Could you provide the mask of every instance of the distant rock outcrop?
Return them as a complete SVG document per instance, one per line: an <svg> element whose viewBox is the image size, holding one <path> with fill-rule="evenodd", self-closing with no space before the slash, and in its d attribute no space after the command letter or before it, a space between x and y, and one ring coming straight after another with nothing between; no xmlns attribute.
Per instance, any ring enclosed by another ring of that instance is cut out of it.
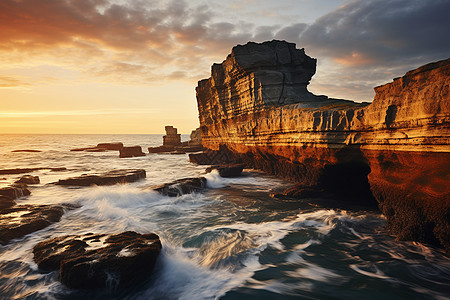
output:
<svg viewBox="0 0 450 300"><path fill-rule="evenodd" d="M387 221L387 228L401 239L421 241L450 248L450 186L448 182L450 175L450 59L423 66L388 84L375 88L376 95L372 104L335 99L311 94L306 87L315 71L316 60L306 55L303 49L296 49L294 44L281 41L273 41L260 44L252 43L235 47L222 64L213 64L210 79L200 80L196 90L203 147L208 148L206 155L191 155L191 161L203 163L217 163L213 159L221 158L223 163L236 161L237 156L249 167L258 168L294 181L301 186L331 193L340 198L360 202L372 203L375 198Z"/></svg>
<svg viewBox="0 0 450 300"><path fill-rule="evenodd" d="M119 150L119 157L122 158L139 157L147 155L142 151L142 150L141 146L131 146L129 147L123 147L123 148Z"/></svg>
<svg viewBox="0 0 450 300"><path fill-rule="evenodd" d="M92 147L88 147L72 149L69 151L77 151L96 152L113 151L119 151L124 147L122 142L116 142L114 143L100 143L96 145L98 146Z"/></svg>
<svg viewBox="0 0 450 300"><path fill-rule="evenodd" d="M181 135L177 133L177 129L172 126L165 126L166 134L163 138L163 145L156 147L149 147L148 149L149 153L163 153L180 154L184 154L187 152L197 152L203 150L201 139L201 133L199 129L192 131L189 141L181 142Z"/></svg>

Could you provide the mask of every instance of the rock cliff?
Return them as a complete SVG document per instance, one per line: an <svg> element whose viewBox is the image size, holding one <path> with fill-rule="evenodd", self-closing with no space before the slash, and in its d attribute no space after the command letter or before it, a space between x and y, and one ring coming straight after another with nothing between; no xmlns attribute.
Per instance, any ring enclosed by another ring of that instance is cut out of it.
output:
<svg viewBox="0 0 450 300"><path fill-rule="evenodd" d="M344 199L369 203L375 199L386 218L388 229L400 239L415 240L450 247L450 124L450 59L426 65L410 72L388 84L375 88L376 95L372 103L360 103L314 95L307 90L307 85L315 72L316 60L306 55L303 49L296 49L294 44L281 41L273 41L260 44L252 43L236 46L223 63L212 65L211 78L200 81L196 90L203 145L210 150L229 149L250 167L261 169L308 186L319 186Z"/></svg>

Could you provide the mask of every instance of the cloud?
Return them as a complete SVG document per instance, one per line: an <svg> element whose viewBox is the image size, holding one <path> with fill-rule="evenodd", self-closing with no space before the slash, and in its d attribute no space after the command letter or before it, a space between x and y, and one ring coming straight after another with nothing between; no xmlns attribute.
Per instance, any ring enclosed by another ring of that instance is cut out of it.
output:
<svg viewBox="0 0 450 300"><path fill-rule="evenodd" d="M450 8L450 2L446 0L380 0L366 1L358 0L350 3L320 18L308 27L300 37L300 41L317 54L332 58L338 63L349 66L374 66L398 64L422 64L434 60L446 58L450 52L450 19L448 15Z"/></svg>
<svg viewBox="0 0 450 300"><path fill-rule="evenodd" d="M0 63L4 70L13 65L29 66L52 65L74 70L87 78L123 84L141 84L146 85L167 80L188 80L193 82L208 76L212 63L222 61L234 45L255 41L259 42L276 38L297 43L298 48L305 48L308 55L319 58L318 72L312 82L317 87L322 87L332 91L331 96L352 98L351 89L358 89L356 98L369 98L372 92L363 90L368 87L384 83L411 69L431 61L446 58L450 52L450 18L446 15L450 8L450 2L446 0L354 0L308 24L298 21L288 24L277 24L274 18L263 27L246 14L250 11L264 12L264 7L255 7L256 0L234 1L234 5L240 5L240 10L227 19L229 12L223 12L210 3L197 5L198 2L150 0L146 1L90 0L0 0ZM282 1L281 5L270 2L270 7L279 16L283 5L289 8L286 13L291 14L293 4ZM0 81L0 87L18 85L26 82L4 76ZM38 79L43 74L35 74ZM41 82L33 80L28 83Z"/></svg>
<svg viewBox="0 0 450 300"><path fill-rule="evenodd" d="M27 86L31 85L30 82L26 81L21 78L19 78L8 76L4 76L0 75L0 88L11 88L16 87Z"/></svg>

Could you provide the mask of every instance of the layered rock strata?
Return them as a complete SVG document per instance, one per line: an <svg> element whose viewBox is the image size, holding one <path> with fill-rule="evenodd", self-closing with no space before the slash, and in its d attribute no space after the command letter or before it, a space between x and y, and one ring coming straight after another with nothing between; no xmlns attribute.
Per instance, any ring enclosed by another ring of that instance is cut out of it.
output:
<svg viewBox="0 0 450 300"><path fill-rule="evenodd" d="M166 135L164 136L163 137L163 145L166 146L177 146L181 144L181 134L178 134L177 132L177 128L175 128L172 126L165 126Z"/></svg>
<svg viewBox="0 0 450 300"><path fill-rule="evenodd" d="M211 78L200 81L196 90L203 146L209 149L209 157L230 151L250 167L261 169L297 182L303 186L314 186L331 192L344 199L352 199L361 202L376 200L387 220L387 228L401 239L414 240L450 247L450 145L450 78L450 59L426 65L410 72L388 84L375 88L376 96L371 104L335 99L311 94L306 87L315 72L316 60L306 55L303 49L296 49L294 44L281 41L273 41L260 44L250 43L234 47L231 53L223 63L212 65ZM191 161L203 161L205 156L191 157ZM228 150L211 154L220 148Z"/></svg>

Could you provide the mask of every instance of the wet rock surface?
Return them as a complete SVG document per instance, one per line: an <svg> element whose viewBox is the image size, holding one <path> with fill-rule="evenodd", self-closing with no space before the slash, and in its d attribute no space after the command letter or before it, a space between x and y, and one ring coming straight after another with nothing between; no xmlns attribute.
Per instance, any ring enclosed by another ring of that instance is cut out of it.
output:
<svg viewBox="0 0 450 300"><path fill-rule="evenodd" d="M220 176L225 178L230 177L237 177L241 176L242 172L245 167L245 164L227 164L223 165L217 165L209 167L206 170L207 174L214 170L218 171Z"/></svg>
<svg viewBox="0 0 450 300"><path fill-rule="evenodd" d="M98 146L92 147L88 147L71 149L70 151L78 151L95 152L114 151L118 151L122 149L124 147L123 144L124 143L119 142L117 143L100 143L96 145Z"/></svg>
<svg viewBox="0 0 450 300"><path fill-rule="evenodd" d="M0 195L0 211L5 208L8 208L13 206L17 203L12 198L2 195Z"/></svg>
<svg viewBox="0 0 450 300"><path fill-rule="evenodd" d="M206 178L202 177L196 178L187 178L176 180L175 181L158 186L152 188L153 190L158 192L166 196L175 197L196 192L199 192L206 188Z"/></svg>
<svg viewBox="0 0 450 300"><path fill-rule="evenodd" d="M175 146L171 145L161 145L163 146L153 147L149 147L148 149L149 153L163 153L170 152L175 150Z"/></svg>
<svg viewBox="0 0 450 300"><path fill-rule="evenodd" d="M13 239L20 238L30 233L37 231L46 227L53 223L58 222L64 213L64 210L62 206L39 205L18 205L7 208L0 209L0 244L4 245L8 243Z"/></svg>
<svg viewBox="0 0 450 300"><path fill-rule="evenodd" d="M19 198L22 197L27 196L31 194L29 190L27 189L26 185L13 185L8 187L0 188L0 196L3 196L14 200Z"/></svg>
<svg viewBox="0 0 450 300"><path fill-rule="evenodd" d="M101 174L84 174L80 176L60 180L55 184L59 185L70 186L79 186L102 185L112 185L120 183L129 183L137 181L146 177L146 172L142 169L138 169L136 170L115 170Z"/></svg>
<svg viewBox="0 0 450 300"><path fill-rule="evenodd" d="M64 167L59 167L55 168L49 167L41 167L39 168L25 168L5 169L0 169L0 175L6 175L19 174L28 173L41 170L49 170L55 172L64 171L68 170Z"/></svg>
<svg viewBox="0 0 450 300"><path fill-rule="evenodd" d="M137 282L146 278L152 273L158 256L162 247L159 237L155 233L141 234L129 231L118 234L112 235L99 234L73 235L58 237L41 242L33 247L34 260L42 271L59 270L59 278L62 283L71 288L85 289L124 286Z"/></svg>
<svg viewBox="0 0 450 300"><path fill-rule="evenodd" d="M141 146L131 146L129 147L123 147L123 148L119 150L119 157L122 158L127 158L144 156L146 155L142 150Z"/></svg>
<svg viewBox="0 0 450 300"><path fill-rule="evenodd" d="M33 153L42 152L41 150L29 149L18 149L20 150L16 150L10 151L14 153L23 152Z"/></svg>
<svg viewBox="0 0 450 300"><path fill-rule="evenodd" d="M23 175L19 180L15 181L15 183L20 184L39 184L40 182L40 180L38 176L27 175Z"/></svg>

